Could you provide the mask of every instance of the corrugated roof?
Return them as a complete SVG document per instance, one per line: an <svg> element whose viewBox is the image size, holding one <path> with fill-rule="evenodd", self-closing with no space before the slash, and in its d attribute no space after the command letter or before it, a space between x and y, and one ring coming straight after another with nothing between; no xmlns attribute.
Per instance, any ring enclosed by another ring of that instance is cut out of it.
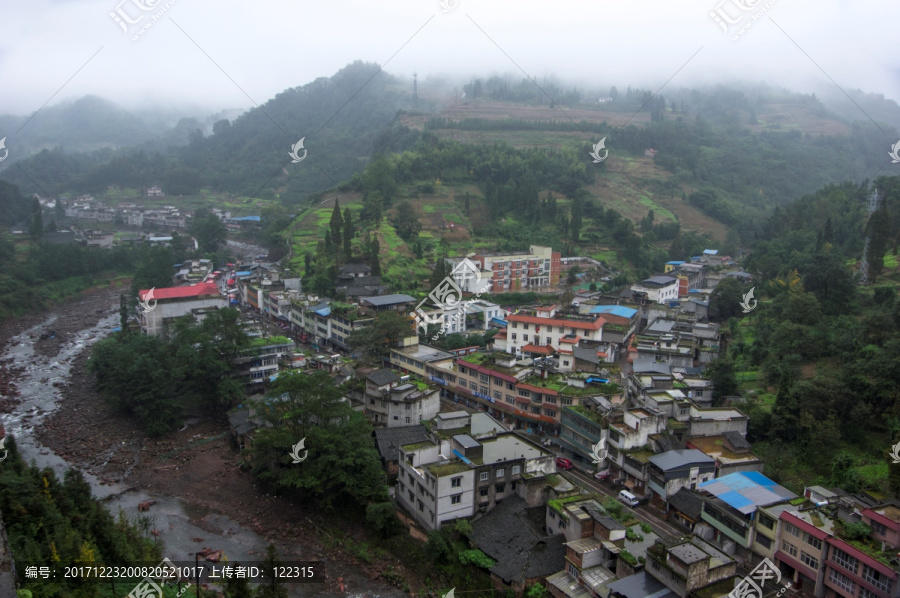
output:
<svg viewBox="0 0 900 598"><path fill-rule="evenodd" d="M743 514L753 513L757 507L771 504L798 497L793 493L779 485L759 472L738 472L702 483L697 487L712 494L727 504Z"/></svg>
<svg viewBox="0 0 900 598"><path fill-rule="evenodd" d="M422 442L428 440L428 435L424 425L418 423L417 425L388 428L380 428L375 430L376 443L380 454L385 461L397 461L399 457L399 447L408 444Z"/></svg>
<svg viewBox="0 0 900 598"><path fill-rule="evenodd" d="M604 314L610 314L625 318L632 318L637 312L637 310L623 306L617 305L598 305L591 309L589 313L593 314L597 313Z"/></svg>
<svg viewBox="0 0 900 598"><path fill-rule="evenodd" d="M389 295L364 297L360 297L360 301L365 302L377 307L402 303L414 303L415 299L408 295L404 294L391 294Z"/></svg>
<svg viewBox="0 0 900 598"><path fill-rule="evenodd" d="M150 300L154 300L196 297L206 295L219 295L219 287L214 283L200 283L192 286L159 288L154 288ZM144 302L146 295L151 289L139 290L139 299Z"/></svg>
<svg viewBox="0 0 900 598"><path fill-rule="evenodd" d="M648 458L649 461L664 471L675 469L693 464L709 464L714 463L713 459L701 451L696 449L677 449L654 455Z"/></svg>

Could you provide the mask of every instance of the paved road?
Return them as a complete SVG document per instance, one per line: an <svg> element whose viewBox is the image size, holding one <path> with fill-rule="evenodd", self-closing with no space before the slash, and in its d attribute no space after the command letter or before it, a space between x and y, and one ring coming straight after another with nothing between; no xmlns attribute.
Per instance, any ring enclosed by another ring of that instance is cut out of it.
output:
<svg viewBox="0 0 900 598"><path fill-rule="evenodd" d="M632 509L639 520L650 525L656 535L665 535L678 537L689 534L688 532L666 521L658 516L654 510L644 504L636 508ZM574 484L591 491L615 498L618 493L618 489L613 489L590 476L574 469L562 472L564 477Z"/></svg>

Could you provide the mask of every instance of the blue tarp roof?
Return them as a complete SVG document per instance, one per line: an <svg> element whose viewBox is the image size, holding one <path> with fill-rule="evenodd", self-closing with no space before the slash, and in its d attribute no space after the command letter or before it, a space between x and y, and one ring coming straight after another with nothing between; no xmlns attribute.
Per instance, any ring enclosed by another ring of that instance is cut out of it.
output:
<svg viewBox="0 0 900 598"><path fill-rule="evenodd" d="M590 310L590 314L599 314L608 313L612 315L627 318L633 317L638 311L634 309L617 305L599 305Z"/></svg>
<svg viewBox="0 0 900 598"><path fill-rule="evenodd" d="M251 276L253 272L249 271L240 271L235 273L235 276Z"/></svg>
<svg viewBox="0 0 900 598"><path fill-rule="evenodd" d="M248 216L231 218L231 220L240 221L252 221L259 222L261 219L261 217L257 215L255 216Z"/></svg>
<svg viewBox="0 0 900 598"><path fill-rule="evenodd" d="M685 261L669 261L665 263L668 265L681 265L685 263Z"/></svg>
<svg viewBox="0 0 900 598"><path fill-rule="evenodd" d="M499 318L495 317L491 319L491 323L495 323L504 327L508 326L506 321Z"/></svg>
<svg viewBox="0 0 900 598"><path fill-rule="evenodd" d="M327 317L330 315L331 311L331 307L329 306L315 311L314 313L323 317Z"/></svg>
<svg viewBox="0 0 900 598"><path fill-rule="evenodd" d="M752 513L758 507L772 504L797 497L797 495L784 488L762 474L754 471L734 473L702 483L697 487L712 494L730 506L744 514Z"/></svg>

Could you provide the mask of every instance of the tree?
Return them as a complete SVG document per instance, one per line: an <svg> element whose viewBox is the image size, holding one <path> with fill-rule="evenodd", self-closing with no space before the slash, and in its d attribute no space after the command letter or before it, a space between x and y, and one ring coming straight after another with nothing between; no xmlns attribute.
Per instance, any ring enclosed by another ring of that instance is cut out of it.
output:
<svg viewBox="0 0 900 598"><path fill-rule="evenodd" d="M385 205L390 205L398 187L395 179L396 167L389 157L383 154L374 155L361 176L364 192L369 194L378 192Z"/></svg>
<svg viewBox="0 0 900 598"><path fill-rule="evenodd" d="M865 257L868 263L868 284L874 283L884 268L884 257L891 239L891 222L887 207L887 201L882 201L869 219L864 232L868 238L867 254Z"/></svg>
<svg viewBox="0 0 900 598"><path fill-rule="evenodd" d="M189 228L190 233L197 241L200 251L207 254L214 253L220 248L218 247L225 245L227 236L227 229L222 221L216 216L206 209L200 209L195 212Z"/></svg>
<svg viewBox="0 0 900 598"><path fill-rule="evenodd" d="M374 503L367 506L366 511L366 524L375 534L384 539L397 535L404 528L397 517L395 506L389 501L384 502Z"/></svg>
<svg viewBox="0 0 900 598"><path fill-rule="evenodd" d="M330 221L330 234L331 242L335 249L334 254L338 255L342 248L341 235L343 224L343 218L338 199L336 200Z"/></svg>
<svg viewBox="0 0 900 598"><path fill-rule="evenodd" d="M310 374L294 371L280 373L267 397L253 403L255 411L268 424L256 431L251 453L254 474L277 492L289 491L303 501L327 508L352 505L358 508L371 502L384 502L388 500L378 453L370 441L372 429L365 417L344 400L344 393L324 370ZM293 448L300 440L304 441L304 459L300 468L292 462Z"/></svg>
<svg viewBox="0 0 900 598"><path fill-rule="evenodd" d="M283 565L276 548L273 544L268 544L266 551L266 557L263 562L261 567L263 575L271 580L258 586L254 594L255 598L288 598L288 592L286 588L278 582L277 569ZM228 597L233 597L229 592Z"/></svg>
<svg viewBox="0 0 900 598"><path fill-rule="evenodd" d="M415 334L410 317L406 314L391 310L377 313L371 325L352 331L348 337L348 343L352 348L370 356L385 356L389 354L390 348L396 346L401 339Z"/></svg>
<svg viewBox="0 0 900 598"><path fill-rule="evenodd" d="M362 202L362 208L360 212L360 220L374 226L379 225L383 216L384 204L383 198L381 192L374 191L364 195Z"/></svg>
<svg viewBox="0 0 900 598"><path fill-rule="evenodd" d="M352 214L349 206L344 210L343 225L343 232L342 236L344 249L344 258L349 261L352 257L352 240L355 235L355 228L352 219Z"/></svg>
<svg viewBox="0 0 900 598"><path fill-rule="evenodd" d="M142 260L138 264L132 280L131 293L132 298L136 298L139 290L148 290L152 288L165 288L173 286L173 279L175 259L172 250L166 247L152 247Z"/></svg>
<svg viewBox="0 0 900 598"><path fill-rule="evenodd" d="M34 239L38 239L43 236L44 230L42 215L42 208L39 199L35 198L32 200L31 211L31 215L29 223L29 234Z"/></svg>
<svg viewBox="0 0 900 598"><path fill-rule="evenodd" d="M417 216L412 206L407 200L397 205L396 210L396 214L392 221L392 224L396 230L398 235L402 239L408 243L414 239L422 229L422 225Z"/></svg>
<svg viewBox="0 0 900 598"><path fill-rule="evenodd" d="M720 320L724 321L732 317L741 315L743 311L741 307L745 291L738 280L730 277L726 277L721 280L714 290L710 298L710 309L715 312Z"/></svg>
<svg viewBox="0 0 900 598"><path fill-rule="evenodd" d="M729 357L719 357L708 364L704 374L713 384L713 399L717 400L727 396L736 395L738 392L738 383L734 369L734 361Z"/></svg>

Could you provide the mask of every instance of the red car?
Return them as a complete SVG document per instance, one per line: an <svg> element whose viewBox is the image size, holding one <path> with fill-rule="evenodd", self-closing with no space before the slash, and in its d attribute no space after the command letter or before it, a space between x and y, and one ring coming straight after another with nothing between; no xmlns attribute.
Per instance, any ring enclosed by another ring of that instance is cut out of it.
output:
<svg viewBox="0 0 900 598"><path fill-rule="evenodd" d="M557 467L566 470L570 470L573 466L572 462L568 459L560 457L556 457L556 463Z"/></svg>

